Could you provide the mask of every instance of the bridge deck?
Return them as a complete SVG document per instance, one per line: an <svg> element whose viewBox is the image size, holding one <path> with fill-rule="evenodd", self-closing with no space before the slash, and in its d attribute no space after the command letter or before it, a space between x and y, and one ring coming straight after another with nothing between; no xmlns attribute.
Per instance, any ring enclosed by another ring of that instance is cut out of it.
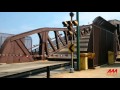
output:
<svg viewBox="0 0 120 90"><path fill-rule="evenodd" d="M2 77L15 74L25 72L31 70L38 69L36 68L41 68L54 65L66 63L68 62L62 61L35 61L37 62L33 62L21 63L7 64L0 64L0 77Z"/></svg>

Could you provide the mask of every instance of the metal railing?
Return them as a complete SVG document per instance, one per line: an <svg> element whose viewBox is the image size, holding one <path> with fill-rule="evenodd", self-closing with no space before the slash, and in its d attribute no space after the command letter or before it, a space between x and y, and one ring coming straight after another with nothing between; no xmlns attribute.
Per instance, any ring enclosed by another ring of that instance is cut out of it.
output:
<svg viewBox="0 0 120 90"><path fill-rule="evenodd" d="M69 66L71 64L69 63L62 63L64 64L60 64L49 66L44 67L36 69L23 72L15 74L5 76L1 77L0 78L24 78L29 77L29 76L38 74L46 72L47 78L50 78L50 71L53 70L57 69L61 67Z"/></svg>

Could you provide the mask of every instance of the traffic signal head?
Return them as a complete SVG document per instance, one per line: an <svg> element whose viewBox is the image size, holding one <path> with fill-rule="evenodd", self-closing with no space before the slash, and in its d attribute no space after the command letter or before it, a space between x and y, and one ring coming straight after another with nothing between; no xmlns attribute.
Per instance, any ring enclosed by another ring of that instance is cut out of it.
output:
<svg viewBox="0 0 120 90"><path fill-rule="evenodd" d="M76 20L72 21L68 21L62 22L63 26L66 27L74 25L74 26L78 26L78 21Z"/></svg>
<svg viewBox="0 0 120 90"><path fill-rule="evenodd" d="M72 26L72 21L65 21L63 22L62 23L64 27Z"/></svg>
<svg viewBox="0 0 120 90"><path fill-rule="evenodd" d="M72 26L72 21L67 21L68 25L71 26Z"/></svg>
<svg viewBox="0 0 120 90"><path fill-rule="evenodd" d="M64 25L62 26L67 27L68 25L67 21L61 23Z"/></svg>
<svg viewBox="0 0 120 90"><path fill-rule="evenodd" d="M75 25L73 26L78 26L78 22L79 21L75 20L71 22Z"/></svg>
<svg viewBox="0 0 120 90"><path fill-rule="evenodd" d="M66 27L69 29L67 30L72 30L74 28L71 26Z"/></svg>
<svg viewBox="0 0 120 90"><path fill-rule="evenodd" d="M67 31L68 35L72 36L73 34L73 32L71 31Z"/></svg>

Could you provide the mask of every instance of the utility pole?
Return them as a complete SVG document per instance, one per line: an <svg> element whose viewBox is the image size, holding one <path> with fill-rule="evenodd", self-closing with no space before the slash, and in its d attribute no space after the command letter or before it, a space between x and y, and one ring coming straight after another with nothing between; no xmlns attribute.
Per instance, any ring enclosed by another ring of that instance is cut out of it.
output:
<svg viewBox="0 0 120 90"><path fill-rule="evenodd" d="M80 71L80 35L79 22L79 12L76 12L76 18L78 22L78 25L76 29L77 29L77 70Z"/></svg>

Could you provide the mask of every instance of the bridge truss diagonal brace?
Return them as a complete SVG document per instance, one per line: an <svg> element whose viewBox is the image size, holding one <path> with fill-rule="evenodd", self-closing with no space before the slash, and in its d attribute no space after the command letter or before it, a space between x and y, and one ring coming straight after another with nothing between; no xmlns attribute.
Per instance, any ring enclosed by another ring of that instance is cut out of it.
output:
<svg viewBox="0 0 120 90"><path fill-rule="evenodd" d="M56 31L57 35L64 46L67 45L65 43L59 34L58 31Z"/></svg>
<svg viewBox="0 0 120 90"><path fill-rule="evenodd" d="M48 37L48 41L54 51L56 51L56 50L53 43L51 41L49 35Z"/></svg>
<svg viewBox="0 0 120 90"><path fill-rule="evenodd" d="M64 31L66 43L66 46L68 44L68 40L67 31Z"/></svg>
<svg viewBox="0 0 120 90"><path fill-rule="evenodd" d="M21 40L19 39L20 40L15 40L18 45L24 53L26 55L30 56L30 53ZM29 57L30 61L33 61L33 58L31 57Z"/></svg>
<svg viewBox="0 0 120 90"><path fill-rule="evenodd" d="M58 40L58 36L56 31L54 31L56 40L57 48L58 49L60 49L59 41Z"/></svg>
<svg viewBox="0 0 120 90"><path fill-rule="evenodd" d="M48 32L41 32L43 33L38 33L38 35L40 39L39 51L39 55L41 55L41 59L45 59L46 58L45 55L46 52L46 55L49 55L48 48L47 39L48 41Z"/></svg>

